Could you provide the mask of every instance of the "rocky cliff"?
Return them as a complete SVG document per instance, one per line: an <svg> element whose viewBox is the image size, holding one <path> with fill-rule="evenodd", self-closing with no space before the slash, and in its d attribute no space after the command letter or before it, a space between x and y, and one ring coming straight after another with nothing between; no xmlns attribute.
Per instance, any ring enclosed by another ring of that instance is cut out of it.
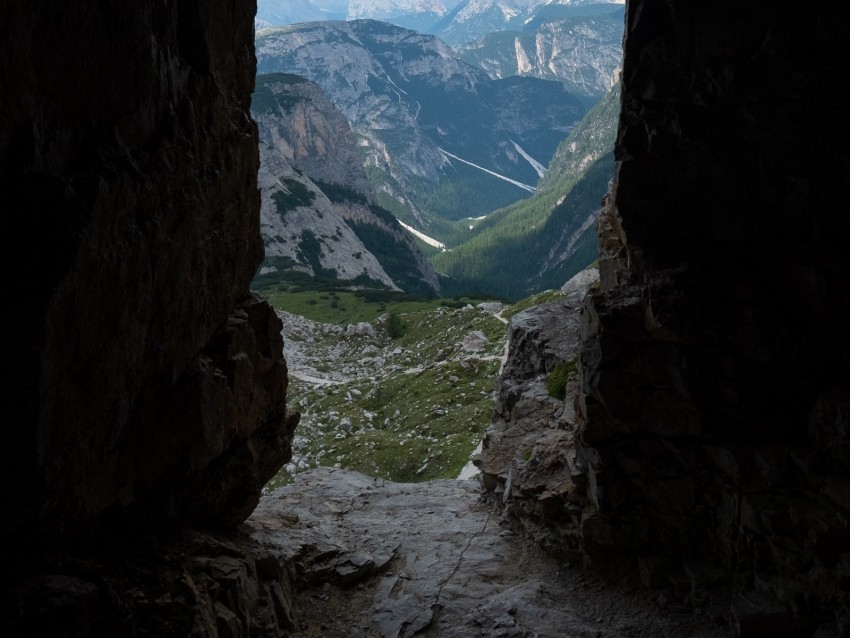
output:
<svg viewBox="0 0 850 638"><path fill-rule="evenodd" d="M347 119L333 104L319 86L303 77L284 74L260 74L252 99L252 114L257 123L260 138L283 155L287 162L313 179L345 186L363 194L371 192L371 186L364 173L362 152L358 148L358 141Z"/></svg>
<svg viewBox="0 0 850 638"><path fill-rule="evenodd" d="M843 118L823 127L823 114L835 111L837 49L848 24L844 5L825 3L810 11L789 7L776 12L730 3L694 10L689 3L644 1L628 7L622 106L617 144L618 172L599 224L601 288L581 308L579 386L573 398L575 444L563 448L571 480L546 480L528 506L534 525L544 522L545 534L593 565L639 573L644 585L710 614L724 608L738 636L848 635L847 545L850 541L846 433L848 362L848 259L842 245L850 230L846 216L832 214L829 203L847 188L845 152L832 143L848 126ZM557 515L537 515L554 491ZM801 40L812 44L804 55L786 55ZM741 26L733 38L725 28L731 21ZM728 587L719 599L708 593Z"/></svg>
<svg viewBox="0 0 850 638"><path fill-rule="evenodd" d="M580 521L591 505L582 476L588 463L579 446L575 400L580 391L579 359L581 344L579 333L581 308L591 286L598 282L598 272L591 269L581 273L571 280L568 294L556 300L536 306L511 317L507 357L499 375L493 420L486 433L481 452L473 461L481 473L481 482L485 491L500 508L502 520L556 555L572 563L580 563Z"/></svg>
<svg viewBox="0 0 850 638"><path fill-rule="evenodd" d="M260 272L270 275L261 281L267 284L273 272L300 271L325 280L339 279L341 285L375 285L430 297L439 290L437 276L409 233L400 226L393 215L376 204L376 196L364 171L362 151L348 121L328 99L319 86L299 76L284 74L259 75L252 101L252 113L258 122L261 162L259 179L262 193L261 228L266 249L266 262Z"/></svg>
<svg viewBox="0 0 850 638"><path fill-rule="evenodd" d="M279 321L267 304L249 293L249 284L263 255L259 224L257 132L248 112L254 76L253 3L159 3L140 1L116 6L84 1L68 14L43 1L4 7L3 72L0 76L0 178L16 231L3 239L27 274L16 277L7 294L14 299L7 359L16 372L6 386L12 398L0 449L3 497L2 532L6 580L15 593L4 595L3 635L86 635L92 622L112 623L116 616L97 612L111 606L124 621L125 634L132 622L133 594L123 588L121 578L96 576L113 571L109 548L147 545L154 531L193 525L230 529L250 514L265 483L287 459L296 416L286 414L286 380ZM63 572L63 551L93 558L87 567ZM40 247L27 256L8 245Z"/></svg>
<svg viewBox="0 0 850 638"><path fill-rule="evenodd" d="M260 145L261 164L258 179L262 195L261 218L261 231L266 248L264 264L260 271L261 276L290 271L306 273L312 277L329 281L338 281L340 285L363 285L400 290L376 258L351 229L335 206L309 178L295 170L277 149L262 141Z"/></svg>
<svg viewBox="0 0 850 638"><path fill-rule="evenodd" d="M475 41L454 46L462 59L486 70L491 77L500 78L516 75L530 76L563 82L570 92L592 100L598 99L611 87L615 73L622 61L623 10L612 5L607 13L571 16L543 19L527 18L517 30L492 32Z"/></svg>

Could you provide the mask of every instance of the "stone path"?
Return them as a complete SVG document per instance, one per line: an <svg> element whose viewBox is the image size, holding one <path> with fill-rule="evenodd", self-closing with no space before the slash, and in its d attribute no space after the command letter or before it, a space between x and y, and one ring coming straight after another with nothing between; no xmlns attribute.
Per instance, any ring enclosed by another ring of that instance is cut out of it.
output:
<svg viewBox="0 0 850 638"><path fill-rule="evenodd" d="M453 638L480 636L512 638L610 638L629 637L710 638L726 636L717 624L683 611L661 610L653 594L621 584L608 583L593 574L561 565L498 524L498 516L481 500L478 482L447 480L416 484L395 484L341 469L319 468L297 476L296 482L265 497L244 528L254 541L295 561L299 591L296 598L295 636L306 638L408 638L414 636Z"/></svg>

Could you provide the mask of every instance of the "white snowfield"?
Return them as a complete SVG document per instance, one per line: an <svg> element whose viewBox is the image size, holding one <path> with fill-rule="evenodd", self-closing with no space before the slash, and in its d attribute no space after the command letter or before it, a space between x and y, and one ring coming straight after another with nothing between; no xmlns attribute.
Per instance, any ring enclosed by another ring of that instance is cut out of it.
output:
<svg viewBox="0 0 850 638"><path fill-rule="evenodd" d="M399 224L406 230L414 235L423 241L427 244L432 246L438 248L445 250L445 244L435 239L430 237L410 226L404 223L399 220Z"/></svg>
<svg viewBox="0 0 850 638"><path fill-rule="evenodd" d="M547 172L547 168L531 156L521 147L515 141L511 140L511 142L517 151L532 167L537 173L540 178L544 177Z"/></svg>

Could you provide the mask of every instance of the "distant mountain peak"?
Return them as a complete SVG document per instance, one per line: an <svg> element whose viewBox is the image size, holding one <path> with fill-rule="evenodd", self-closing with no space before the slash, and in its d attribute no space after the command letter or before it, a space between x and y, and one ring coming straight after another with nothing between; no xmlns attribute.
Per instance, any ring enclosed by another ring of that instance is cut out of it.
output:
<svg viewBox="0 0 850 638"><path fill-rule="evenodd" d="M443 16L452 8L458 4L459 0L350 0L347 15L348 20L367 18L384 18L395 17L404 15L429 13L439 17Z"/></svg>

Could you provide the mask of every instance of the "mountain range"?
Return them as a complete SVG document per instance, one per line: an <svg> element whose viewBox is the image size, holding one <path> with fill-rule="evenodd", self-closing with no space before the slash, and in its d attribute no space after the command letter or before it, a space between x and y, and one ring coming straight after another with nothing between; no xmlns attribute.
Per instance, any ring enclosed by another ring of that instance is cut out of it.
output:
<svg viewBox="0 0 850 638"><path fill-rule="evenodd" d="M322 21L257 31L258 79L252 110L260 131L263 196L263 228L267 257L260 280L267 285L304 275L328 285L383 287L421 295L481 293L514 299L560 284L596 258L595 223L597 210L613 173L613 145L620 97L616 81L623 25L622 6L607 4L512 3L535 17L513 31L499 31L453 49L437 38L376 20ZM465 0L444 11L438 2L407 2L404 10L429 8L455 20L474 3ZM351 2L346 10L372 15L400 8L399 3ZM499 3L479 1L479 10Z"/></svg>
<svg viewBox="0 0 850 638"><path fill-rule="evenodd" d="M394 212L411 208L418 224L424 223L421 212L448 219L476 217L528 196L560 142L593 102L568 92L561 83L529 77L490 78L485 71L459 59L451 48L437 38L373 20L311 23L257 31L256 44L259 73L285 72L301 75L321 86L331 101L348 119L366 156L367 175L384 198L381 203Z"/></svg>
<svg viewBox="0 0 850 638"><path fill-rule="evenodd" d="M492 32L477 40L454 46L461 59L483 69L493 78L503 78L513 76L529 76L562 82L570 93L597 100L613 85L616 70L621 66L624 15L622 6L602 5L603 11L590 14L575 14L548 18L537 23L523 24L521 30L507 30Z"/></svg>
<svg viewBox="0 0 850 638"><path fill-rule="evenodd" d="M456 7L461 0L350 0L346 20L375 19L391 23L399 26L421 31L427 31L447 15Z"/></svg>
<svg viewBox="0 0 850 638"><path fill-rule="evenodd" d="M550 19L572 16L593 15L610 11L612 5L623 5L625 0L259 0L257 12L257 29L321 20L344 20L375 19L438 36L452 45L474 41L492 32L507 30L534 30L538 24Z"/></svg>
<svg viewBox="0 0 850 638"><path fill-rule="evenodd" d="M428 33L434 34L453 46L475 41L492 33L502 31L519 31L532 32L546 22L570 17L575 18L611 13L615 5L623 5L623 0L464 0L443 18L428 29Z"/></svg>

